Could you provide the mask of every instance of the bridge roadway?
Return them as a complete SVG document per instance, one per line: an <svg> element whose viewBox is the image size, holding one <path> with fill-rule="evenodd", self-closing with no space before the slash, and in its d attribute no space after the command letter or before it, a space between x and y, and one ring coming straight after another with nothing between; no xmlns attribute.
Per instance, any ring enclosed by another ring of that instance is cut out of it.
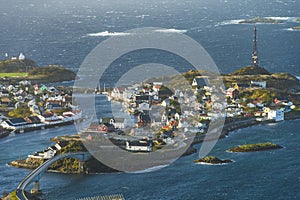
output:
<svg viewBox="0 0 300 200"><path fill-rule="evenodd" d="M57 155L50 159L46 161L34 170L31 172L21 181L16 190L16 195L19 200L29 200L29 199L26 195L25 190L27 186L31 183L35 181L39 181L39 180L45 171L46 172L51 165L55 162L61 159L66 158L77 158L80 160L84 161L88 160L91 156L89 152L78 152L74 153L68 153L60 155Z"/></svg>

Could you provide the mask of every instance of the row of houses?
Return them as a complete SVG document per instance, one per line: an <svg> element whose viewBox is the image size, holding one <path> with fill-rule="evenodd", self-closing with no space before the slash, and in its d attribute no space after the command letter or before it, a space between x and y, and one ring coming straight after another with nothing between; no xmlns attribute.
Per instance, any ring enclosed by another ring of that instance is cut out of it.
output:
<svg viewBox="0 0 300 200"><path fill-rule="evenodd" d="M53 126L57 126L61 125L70 124L77 120L81 119L81 113L79 112L76 113L68 111L70 112L65 112L61 115L57 115L54 113L49 112L42 115L32 116L27 117L23 118L10 118L6 120L2 121L0 125L4 128L11 131L23 132L28 130L41 129Z"/></svg>

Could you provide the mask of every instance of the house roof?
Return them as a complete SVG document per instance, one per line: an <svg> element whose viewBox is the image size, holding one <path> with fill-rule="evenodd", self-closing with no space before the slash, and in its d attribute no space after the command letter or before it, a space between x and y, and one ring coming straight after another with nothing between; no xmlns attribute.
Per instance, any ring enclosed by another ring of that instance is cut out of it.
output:
<svg viewBox="0 0 300 200"><path fill-rule="evenodd" d="M10 101L11 100L7 97L1 97L1 102L5 103L9 103Z"/></svg>
<svg viewBox="0 0 300 200"><path fill-rule="evenodd" d="M149 95L137 95L136 97L135 95L135 100L138 101L148 101L149 99Z"/></svg>
<svg viewBox="0 0 300 200"><path fill-rule="evenodd" d="M54 114L49 112L47 113L46 113L42 116L46 118L48 117L52 117Z"/></svg>
<svg viewBox="0 0 300 200"><path fill-rule="evenodd" d="M41 122L39 118L36 116L30 116L26 118L29 120L31 121L28 123L40 123Z"/></svg>
<svg viewBox="0 0 300 200"><path fill-rule="evenodd" d="M131 146L149 146L153 144L153 142L148 140L149 141L142 141L137 140L133 141L128 141L128 145Z"/></svg>
<svg viewBox="0 0 300 200"><path fill-rule="evenodd" d="M114 127L113 124L111 124L107 122L103 123L103 125L105 125L107 127Z"/></svg>
<svg viewBox="0 0 300 200"><path fill-rule="evenodd" d="M0 90L1 93L4 94L9 94L9 91L5 90Z"/></svg>
<svg viewBox="0 0 300 200"><path fill-rule="evenodd" d="M62 108L60 107L63 107L59 104L50 102L47 106L56 107Z"/></svg>
<svg viewBox="0 0 300 200"><path fill-rule="evenodd" d="M114 121L117 123L124 123L125 119L126 118L114 118Z"/></svg>
<svg viewBox="0 0 300 200"><path fill-rule="evenodd" d="M20 125L27 124L27 123L24 118L11 118L6 121L8 122L12 125Z"/></svg>
<svg viewBox="0 0 300 200"><path fill-rule="evenodd" d="M151 119L149 115L140 115L140 120L141 118L142 122L147 123L147 122L151 122Z"/></svg>
<svg viewBox="0 0 300 200"><path fill-rule="evenodd" d="M100 122L104 124L105 123L110 123L112 119L113 120L115 120L111 117L102 117L100 120Z"/></svg>
<svg viewBox="0 0 300 200"><path fill-rule="evenodd" d="M192 86L196 86L203 87L207 85L206 82L207 82L207 78L201 77L197 77L195 78L194 79L192 85Z"/></svg>

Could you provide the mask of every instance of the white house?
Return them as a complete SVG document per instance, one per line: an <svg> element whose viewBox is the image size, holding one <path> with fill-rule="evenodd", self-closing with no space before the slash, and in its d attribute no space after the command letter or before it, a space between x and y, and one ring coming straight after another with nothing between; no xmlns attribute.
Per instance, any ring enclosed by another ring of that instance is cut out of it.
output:
<svg viewBox="0 0 300 200"><path fill-rule="evenodd" d="M139 151L146 152L150 152L152 151L153 143L153 142L148 140L146 141L142 140L140 141L127 141L126 144L126 150L131 151L136 151L141 152Z"/></svg>
<svg viewBox="0 0 300 200"><path fill-rule="evenodd" d="M158 92L163 84L160 82L153 82L153 89L152 87L153 91Z"/></svg>
<svg viewBox="0 0 300 200"><path fill-rule="evenodd" d="M120 129L124 129L125 127L125 118L114 118L114 120L113 124L115 128Z"/></svg>
<svg viewBox="0 0 300 200"><path fill-rule="evenodd" d="M60 120L56 114L51 113L47 113L43 115L38 115L38 119L39 118L41 122L46 123L50 123L48 122Z"/></svg>
<svg viewBox="0 0 300 200"><path fill-rule="evenodd" d="M25 57L23 53L20 53L18 59L21 60L25 60Z"/></svg>
<svg viewBox="0 0 300 200"><path fill-rule="evenodd" d="M139 110L143 111L144 110L149 110L150 108L150 107L149 103L144 102L140 104L139 105Z"/></svg>
<svg viewBox="0 0 300 200"><path fill-rule="evenodd" d="M270 109L267 116L267 119L271 120L275 120L276 122L279 121L283 121L284 119L284 111L276 109L277 110L271 109Z"/></svg>
<svg viewBox="0 0 300 200"><path fill-rule="evenodd" d="M257 87L266 88L266 81L251 81L251 86L253 87Z"/></svg>

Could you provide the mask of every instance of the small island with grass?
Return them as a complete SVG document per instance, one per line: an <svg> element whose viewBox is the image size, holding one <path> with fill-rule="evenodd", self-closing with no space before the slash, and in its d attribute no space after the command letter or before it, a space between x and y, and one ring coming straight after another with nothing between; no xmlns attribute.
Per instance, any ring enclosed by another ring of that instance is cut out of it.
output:
<svg viewBox="0 0 300 200"><path fill-rule="evenodd" d="M226 151L231 152L252 152L261 151L277 149L283 148L283 147L277 144L275 144L271 142L267 142L263 143L250 144L240 145L229 149Z"/></svg>
<svg viewBox="0 0 300 200"><path fill-rule="evenodd" d="M284 23L284 21L282 20L275 19L268 17L257 17L250 19L246 19L239 22L239 24L248 24L261 23L276 24Z"/></svg>
<svg viewBox="0 0 300 200"><path fill-rule="evenodd" d="M223 164L232 163L233 161L228 159L224 160L218 158L214 156L205 156L207 157L196 159L198 160L194 160L194 163L199 163L212 164L216 165L217 164Z"/></svg>

